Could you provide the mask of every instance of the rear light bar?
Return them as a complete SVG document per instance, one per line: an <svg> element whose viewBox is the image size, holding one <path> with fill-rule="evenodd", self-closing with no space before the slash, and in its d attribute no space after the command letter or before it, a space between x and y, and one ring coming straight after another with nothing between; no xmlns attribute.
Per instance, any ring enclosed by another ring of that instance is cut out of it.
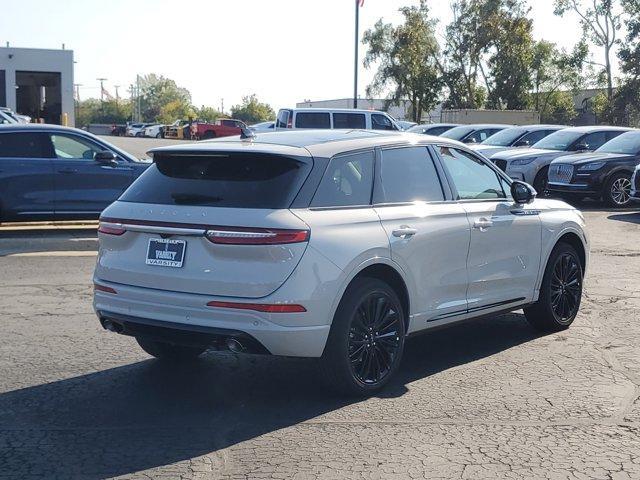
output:
<svg viewBox="0 0 640 480"><path fill-rule="evenodd" d="M114 235L118 236L123 235L127 230L120 225L108 224L102 223L99 224L98 231L100 233L110 235Z"/></svg>
<svg viewBox="0 0 640 480"><path fill-rule="evenodd" d="M310 232L306 230L273 229L253 228L217 227L214 229L207 230L205 234L206 238L213 243L218 244L245 245L272 245L296 243L304 242L308 241Z"/></svg>
<svg viewBox="0 0 640 480"><path fill-rule="evenodd" d="M308 311L304 306L296 304L263 304L243 303L216 301L207 302L207 306L220 308L224 308L248 310L270 313L300 313Z"/></svg>
<svg viewBox="0 0 640 480"><path fill-rule="evenodd" d="M110 287L94 283L94 291L98 291L106 293L114 294L118 294L116 290Z"/></svg>

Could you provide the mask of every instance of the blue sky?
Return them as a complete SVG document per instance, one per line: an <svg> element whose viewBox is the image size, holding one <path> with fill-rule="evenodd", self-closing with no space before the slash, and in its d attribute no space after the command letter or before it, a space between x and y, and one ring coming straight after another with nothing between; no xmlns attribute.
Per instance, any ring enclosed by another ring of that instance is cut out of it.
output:
<svg viewBox="0 0 640 480"><path fill-rule="evenodd" d="M66 0L62 1L40 0L3 1L3 14L0 18L0 44L4 46L7 41L14 47L59 48L63 43L74 52L76 62L75 81L82 84L80 91L82 98L99 96L98 77L107 77L106 88L113 93L114 85L120 85L120 95L124 95L138 73L159 73L174 79L192 92L194 103L219 106L223 97L226 110L244 95L254 93L277 109L305 99L341 98L352 96L354 0L190 0L186 2L171 0ZM576 18L559 19L553 15L553 0L531 0L536 35L569 48L581 37ZM418 3L418 0L366 0L361 12L361 32L372 26L379 17L394 23L399 20L398 7ZM443 27L449 19L449 1L431 0L432 12ZM373 72L360 69L360 90L363 94Z"/></svg>

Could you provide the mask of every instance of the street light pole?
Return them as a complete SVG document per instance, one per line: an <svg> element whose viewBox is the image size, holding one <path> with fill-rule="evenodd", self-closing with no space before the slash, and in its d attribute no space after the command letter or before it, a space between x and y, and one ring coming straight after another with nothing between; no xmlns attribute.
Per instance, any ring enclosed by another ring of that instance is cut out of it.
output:
<svg viewBox="0 0 640 480"><path fill-rule="evenodd" d="M354 85L353 104L353 108L356 109L358 108L358 60L359 55L358 51L359 43L359 11L361 4L361 0L355 0L355 42L354 65Z"/></svg>

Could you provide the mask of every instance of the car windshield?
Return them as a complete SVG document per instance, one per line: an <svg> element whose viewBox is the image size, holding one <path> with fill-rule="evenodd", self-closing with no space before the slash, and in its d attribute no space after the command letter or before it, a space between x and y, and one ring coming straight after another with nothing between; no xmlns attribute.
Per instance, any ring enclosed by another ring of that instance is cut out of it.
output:
<svg viewBox="0 0 640 480"><path fill-rule="evenodd" d="M441 134L440 136L456 140L461 140L466 137L470 133L476 129L474 127L464 126L460 126L451 129Z"/></svg>
<svg viewBox="0 0 640 480"><path fill-rule="evenodd" d="M640 153L640 132L627 132L611 140L600 147L596 151L600 152L622 154L628 154L635 155Z"/></svg>
<svg viewBox="0 0 640 480"><path fill-rule="evenodd" d="M565 151L577 140L584 135L585 132L571 131L562 130L554 133L546 137L533 145L534 148L553 150Z"/></svg>
<svg viewBox="0 0 640 480"><path fill-rule="evenodd" d="M482 145L499 146L510 146L522 136L527 133L527 130L522 128L509 128L504 130L500 131L489 137L481 143Z"/></svg>

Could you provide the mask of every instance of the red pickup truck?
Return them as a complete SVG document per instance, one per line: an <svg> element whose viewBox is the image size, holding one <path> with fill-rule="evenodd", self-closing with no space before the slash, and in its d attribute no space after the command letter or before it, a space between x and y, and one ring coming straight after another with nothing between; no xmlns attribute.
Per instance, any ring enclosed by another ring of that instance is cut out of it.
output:
<svg viewBox="0 0 640 480"><path fill-rule="evenodd" d="M246 124L240 120L230 119L218 119L214 124L197 122L192 125L192 135L198 140L210 139L219 137L223 137L236 135L240 135L243 128L247 128Z"/></svg>

